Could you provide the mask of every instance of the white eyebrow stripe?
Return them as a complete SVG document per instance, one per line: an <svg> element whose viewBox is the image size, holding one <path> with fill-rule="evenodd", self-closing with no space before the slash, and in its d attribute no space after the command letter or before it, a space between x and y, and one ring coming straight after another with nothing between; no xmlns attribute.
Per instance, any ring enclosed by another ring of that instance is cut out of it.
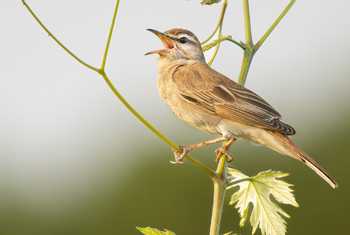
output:
<svg viewBox="0 0 350 235"><path fill-rule="evenodd" d="M190 35L182 33L183 34L178 34L177 36L178 38L185 37L190 40L193 41L195 41L195 39Z"/></svg>

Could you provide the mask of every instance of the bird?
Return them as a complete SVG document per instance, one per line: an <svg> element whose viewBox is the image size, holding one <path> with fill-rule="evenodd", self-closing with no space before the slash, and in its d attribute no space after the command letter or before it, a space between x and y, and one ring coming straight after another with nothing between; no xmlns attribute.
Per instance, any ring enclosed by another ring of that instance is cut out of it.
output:
<svg viewBox="0 0 350 235"><path fill-rule="evenodd" d="M182 164L185 156L193 150L216 143L223 143L223 147L216 149L217 157L223 154L229 159L233 158L228 151L229 146L238 139L244 139L256 144L264 146L280 154L288 156L305 164L333 188L339 186L334 178L317 162L297 146L289 137L297 133L293 127L281 121L281 115L266 101L260 96L210 67L207 63L198 37L189 30L181 28L174 28L163 32L153 29L146 29L160 38L164 48L145 53L145 55L160 55L157 65L158 73L157 85L160 96L171 109L179 119L200 130L218 136L214 139L203 141L199 143L180 146L180 150L174 150L175 164Z"/></svg>

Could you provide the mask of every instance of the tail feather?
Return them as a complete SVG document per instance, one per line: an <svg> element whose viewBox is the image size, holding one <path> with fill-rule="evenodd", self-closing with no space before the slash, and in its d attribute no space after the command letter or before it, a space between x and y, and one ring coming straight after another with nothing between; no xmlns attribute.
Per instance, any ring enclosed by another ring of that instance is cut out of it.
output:
<svg viewBox="0 0 350 235"><path fill-rule="evenodd" d="M338 185L334 178L328 174L324 168L317 162L296 146L288 137L278 133L273 133L271 134L275 137L274 138L278 143L283 145L283 147L279 146L274 146L270 145L269 147L275 150L276 151L289 156L302 162L311 169L318 175L334 189L338 187Z"/></svg>
<svg viewBox="0 0 350 235"><path fill-rule="evenodd" d="M304 153L303 152L299 152L298 155L301 161L303 162L311 169L317 174L325 181L334 189L338 187L338 185L334 178L328 174L324 168L318 163L313 159Z"/></svg>

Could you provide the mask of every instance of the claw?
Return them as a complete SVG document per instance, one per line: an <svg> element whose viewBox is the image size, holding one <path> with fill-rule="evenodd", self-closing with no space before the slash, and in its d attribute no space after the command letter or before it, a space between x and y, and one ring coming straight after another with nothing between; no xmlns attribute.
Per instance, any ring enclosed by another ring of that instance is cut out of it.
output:
<svg viewBox="0 0 350 235"><path fill-rule="evenodd" d="M175 159L177 160L173 161L169 161L171 164L176 165L180 165L184 164L184 161L180 160Z"/></svg>
<svg viewBox="0 0 350 235"><path fill-rule="evenodd" d="M184 164L184 161L183 161L185 157L191 150L189 147L185 146L179 146L179 149L174 151L173 150L174 156L175 161L170 161L171 164L179 165Z"/></svg>

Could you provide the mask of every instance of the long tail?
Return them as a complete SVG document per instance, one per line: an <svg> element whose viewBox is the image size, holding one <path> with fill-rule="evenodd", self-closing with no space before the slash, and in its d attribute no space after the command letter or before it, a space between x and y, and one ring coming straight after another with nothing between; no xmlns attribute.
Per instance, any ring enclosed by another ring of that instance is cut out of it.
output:
<svg viewBox="0 0 350 235"><path fill-rule="evenodd" d="M266 145L272 149L278 152L291 157L302 162L316 173L334 189L337 188L338 185L334 178L330 176L322 166L312 158L309 156L295 145L288 137L279 133L274 132L270 132L270 133L273 137L268 141L264 143Z"/></svg>

